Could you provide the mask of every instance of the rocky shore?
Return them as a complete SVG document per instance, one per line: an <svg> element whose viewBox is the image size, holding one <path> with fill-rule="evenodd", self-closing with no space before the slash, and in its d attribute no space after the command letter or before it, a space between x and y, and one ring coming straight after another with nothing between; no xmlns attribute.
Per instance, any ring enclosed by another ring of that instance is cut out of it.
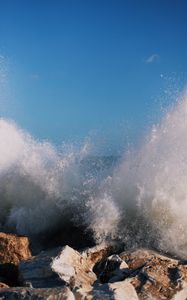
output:
<svg viewBox="0 0 187 300"><path fill-rule="evenodd" d="M93 299L98 300L106 299L125 300L151 299L160 300L170 299L175 300L187 300L187 261L179 258L166 256L152 250L146 249L135 249L124 251L115 245L112 246L104 244L80 251L75 250L69 246L59 247L40 252L38 255L33 256L29 246L29 241L27 237L21 237L11 234L0 233L0 299L41 299L60 300L64 299L71 300L89 300Z"/></svg>

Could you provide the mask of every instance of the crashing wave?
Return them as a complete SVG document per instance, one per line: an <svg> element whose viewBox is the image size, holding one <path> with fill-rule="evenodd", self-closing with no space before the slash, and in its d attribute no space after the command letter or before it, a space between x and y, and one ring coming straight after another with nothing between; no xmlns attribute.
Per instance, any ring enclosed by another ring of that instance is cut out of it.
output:
<svg viewBox="0 0 187 300"><path fill-rule="evenodd" d="M109 166L100 157L100 164L96 163L96 158L91 158L89 144L85 144L80 150L71 147L64 151L60 151L48 142L39 142L11 122L3 119L0 120L0 221L2 229L32 236L47 232L62 231L67 231L71 238L73 228L68 230L69 224L81 229L82 234L91 234L98 243L104 240L119 240L124 243L126 247L144 246L155 247L165 251L185 254L187 250L187 140L187 98L186 93L171 110L170 109L160 123L154 126L140 147L132 151L128 151L116 166L112 172ZM80 233L78 239L82 238Z"/></svg>

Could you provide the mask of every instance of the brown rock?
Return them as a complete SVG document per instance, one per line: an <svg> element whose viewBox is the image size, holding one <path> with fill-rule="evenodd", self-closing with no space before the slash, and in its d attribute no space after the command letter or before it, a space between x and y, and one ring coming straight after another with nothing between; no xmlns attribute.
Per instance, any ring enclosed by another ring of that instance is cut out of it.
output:
<svg viewBox="0 0 187 300"><path fill-rule="evenodd" d="M25 260L31 257L31 253L29 247L29 241L27 237L20 237L12 234L8 234L0 232L0 264L11 263L17 265L20 261Z"/></svg>
<svg viewBox="0 0 187 300"><path fill-rule="evenodd" d="M91 248L89 248L81 252L81 255L85 257L90 266L91 267L92 267L98 262L110 255L115 253L119 251L119 249L117 245L112 245L102 244Z"/></svg>
<svg viewBox="0 0 187 300"><path fill-rule="evenodd" d="M4 288L8 288L10 287L6 284L2 282L0 282L0 289Z"/></svg>
<svg viewBox="0 0 187 300"><path fill-rule="evenodd" d="M120 256L129 266L130 272L128 277L130 281L134 286L137 292L140 299L151 299L162 300L171 299L174 295L180 291L187 282L187 271L186 267L183 263L176 259L161 255L154 251L144 249L140 249L132 252L129 251L121 253Z"/></svg>

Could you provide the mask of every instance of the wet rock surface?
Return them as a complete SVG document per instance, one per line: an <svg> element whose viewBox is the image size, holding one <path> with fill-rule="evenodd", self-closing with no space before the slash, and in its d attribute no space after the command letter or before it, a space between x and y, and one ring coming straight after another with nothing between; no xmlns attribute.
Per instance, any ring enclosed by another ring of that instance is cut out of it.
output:
<svg viewBox="0 0 187 300"><path fill-rule="evenodd" d="M17 288L12 288L0 290L0 299L4 299L11 300L15 299L20 300L26 300L30 299L35 300L66 300L64 299L70 300L74 300L75 298L73 294L68 287L58 288L47 288L35 289L31 288L15 287Z"/></svg>
<svg viewBox="0 0 187 300"><path fill-rule="evenodd" d="M24 241L22 250L20 244L20 238L12 235L6 237L9 241L5 242L5 236L0 234L3 238L2 247L0 239L0 249L5 249L5 243L7 246L4 259L1 251L0 278L0 299L50 299L100 300L104 299L125 300L147 300L151 299L158 300L164 300L168 299L177 300L187 300L187 261L163 255L155 251L146 249L140 249L125 251L122 252L118 247L114 246L102 245L90 248L83 251L78 251L68 246L57 248L42 252L36 256L32 256L28 247L28 239ZM15 247L17 241L20 247Z"/></svg>

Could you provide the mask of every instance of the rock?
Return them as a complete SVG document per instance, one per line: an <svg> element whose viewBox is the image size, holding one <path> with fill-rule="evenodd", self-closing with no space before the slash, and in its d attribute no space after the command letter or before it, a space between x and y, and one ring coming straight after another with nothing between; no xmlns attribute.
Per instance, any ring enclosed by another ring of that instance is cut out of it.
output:
<svg viewBox="0 0 187 300"><path fill-rule="evenodd" d="M162 255L155 251L147 249L145 249L139 248L141 249L126 251L123 252L119 255L121 259L122 259L128 264L129 268L133 269L137 269L141 267L145 264L146 264L150 261L155 259L156 258L166 262L170 262L177 263L177 260L175 259L170 258L166 256Z"/></svg>
<svg viewBox="0 0 187 300"><path fill-rule="evenodd" d="M19 283L26 287L21 288L1 290L13 293L12 299L42 299L48 299L103 300L136 300L138 299L143 300L147 299L162 300L170 299L175 300L186 300L187 296L187 262L166 256L162 255L155 251L144 249L133 250L111 255L111 253L115 253L116 249L105 245L102 245L79 252L67 246L43 252L38 255L20 263L18 267L19 271ZM68 296L65 294L59 294L59 291L68 292ZM33 296L30 298L25 298L29 295ZM40 293L42 298L36 293Z"/></svg>
<svg viewBox="0 0 187 300"><path fill-rule="evenodd" d="M182 289L178 292L176 293L172 299L173 300L186 300L187 298L187 284L185 283L182 284Z"/></svg>
<svg viewBox="0 0 187 300"><path fill-rule="evenodd" d="M74 288L72 291L74 296L76 300L93 300L93 295L92 291L88 291L90 292L84 290L83 288Z"/></svg>
<svg viewBox="0 0 187 300"><path fill-rule="evenodd" d="M42 252L42 253L35 257L33 257L26 261L21 262L19 266L19 278L20 284L25 285L29 283L35 288L53 287L67 285L72 289L77 288L83 288L87 292L91 290L94 282L97 278L95 273L92 270L95 264L98 260L102 259L104 255L108 255L112 250L111 249L113 248L102 245L100 246L91 248L81 252L76 251L68 246L63 247L62 249L58 248L51 251Z"/></svg>
<svg viewBox="0 0 187 300"><path fill-rule="evenodd" d="M18 269L17 265L18 265L20 261L25 260L31 257L31 253L29 247L29 242L27 237L20 237L12 234L8 234L0 232L0 279L3 284L5 284L9 286L14 286L18 284Z"/></svg>
<svg viewBox="0 0 187 300"><path fill-rule="evenodd" d="M112 255L98 263L95 267L94 270L98 276L98 279L103 283L110 282L121 281L126 277L126 273L130 270L128 270L128 266L125 261L121 259L118 255L114 254L116 255Z"/></svg>
<svg viewBox="0 0 187 300"><path fill-rule="evenodd" d="M8 263L4 264L0 264L0 281L10 286L14 286L18 285L18 266L11 263Z"/></svg>
<svg viewBox="0 0 187 300"><path fill-rule="evenodd" d="M53 287L62 286L64 283L55 272L53 272L51 268L51 264L55 256L59 254L60 250L58 249L54 249L50 251L44 251L40 253L40 254L20 263L18 268L19 274L19 281L20 285L26 286L31 285L35 288L42 288L49 287L47 288Z"/></svg>
<svg viewBox="0 0 187 300"><path fill-rule="evenodd" d="M117 252L119 252L120 248L116 245L112 245L102 244L101 245L90 248L88 248L85 250L79 253L83 256L85 260L86 259L91 267L93 267L95 264L103 259L104 259L109 255L113 254Z"/></svg>
<svg viewBox="0 0 187 300"><path fill-rule="evenodd" d="M10 287L6 284L2 282L0 282L0 289L4 288L2 289L6 288L8 288Z"/></svg>
<svg viewBox="0 0 187 300"><path fill-rule="evenodd" d="M187 283L187 270L184 264L182 264L179 260L168 257L160 254L154 251L144 249L140 249L135 251L131 251L124 252L119 255L123 260L125 260L129 267L129 279L135 288L138 295L140 299L164 299L162 300L171 299L177 293L182 289L182 283Z"/></svg>
<svg viewBox="0 0 187 300"><path fill-rule="evenodd" d="M99 284L97 281L92 291L92 295L94 300L114 300L113 293L112 289L110 289L108 284L107 283L103 284Z"/></svg>
<svg viewBox="0 0 187 300"><path fill-rule="evenodd" d="M75 300L75 298L73 294L68 287L60 288L41 288L37 289L20 287L18 287L14 288L4 289L0 290L0 299L13 300L54 300Z"/></svg>
<svg viewBox="0 0 187 300"><path fill-rule="evenodd" d="M135 289L133 285L129 282L126 280L124 281L123 281L112 283L99 284L97 283L94 287L93 292L92 290L93 298L95 300L137 300L139 299Z"/></svg>
<svg viewBox="0 0 187 300"><path fill-rule="evenodd" d="M0 264L11 263L17 265L20 261L25 260L31 257L31 253L29 247L29 241L27 237L20 237L12 234L8 234L0 232Z"/></svg>
<svg viewBox="0 0 187 300"><path fill-rule="evenodd" d="M67 246L66 245L59 255L55 258L54 259L51 264L51 269L61 278L63 282L67 283L71 288L78 287L83 287L84 290L88 291L90 290L92 285L97 278L95 274L92 270L92 265L91 261L86 254L85 256L84 253L80 254L80 253Z"/></svg>
<svg viewBox="0 0 187 300"><path fill-rule="evenodd" d="M100 290L99 288L91 292L87 293L81 288L72 292L68 287L44 288L37 288L19 287L6 289L5 285L2 291L0 288L0 299L5 299L10 300L14 299L25 300L49 300L53 299L62 300L93 300L91 299L98 300L128 300L138 300L136 293L133 286L127 282L117 282L119 283L105 284L101 285Z"/></svg>
<svg viewBox="0 0 187 300"><path fill-rule="evenodd" d="M118 282L108 284L111 291L112 289L113 295L114 300L137 300L139 299L135 289L133 285L129 282L126 280Z"/></svg>

